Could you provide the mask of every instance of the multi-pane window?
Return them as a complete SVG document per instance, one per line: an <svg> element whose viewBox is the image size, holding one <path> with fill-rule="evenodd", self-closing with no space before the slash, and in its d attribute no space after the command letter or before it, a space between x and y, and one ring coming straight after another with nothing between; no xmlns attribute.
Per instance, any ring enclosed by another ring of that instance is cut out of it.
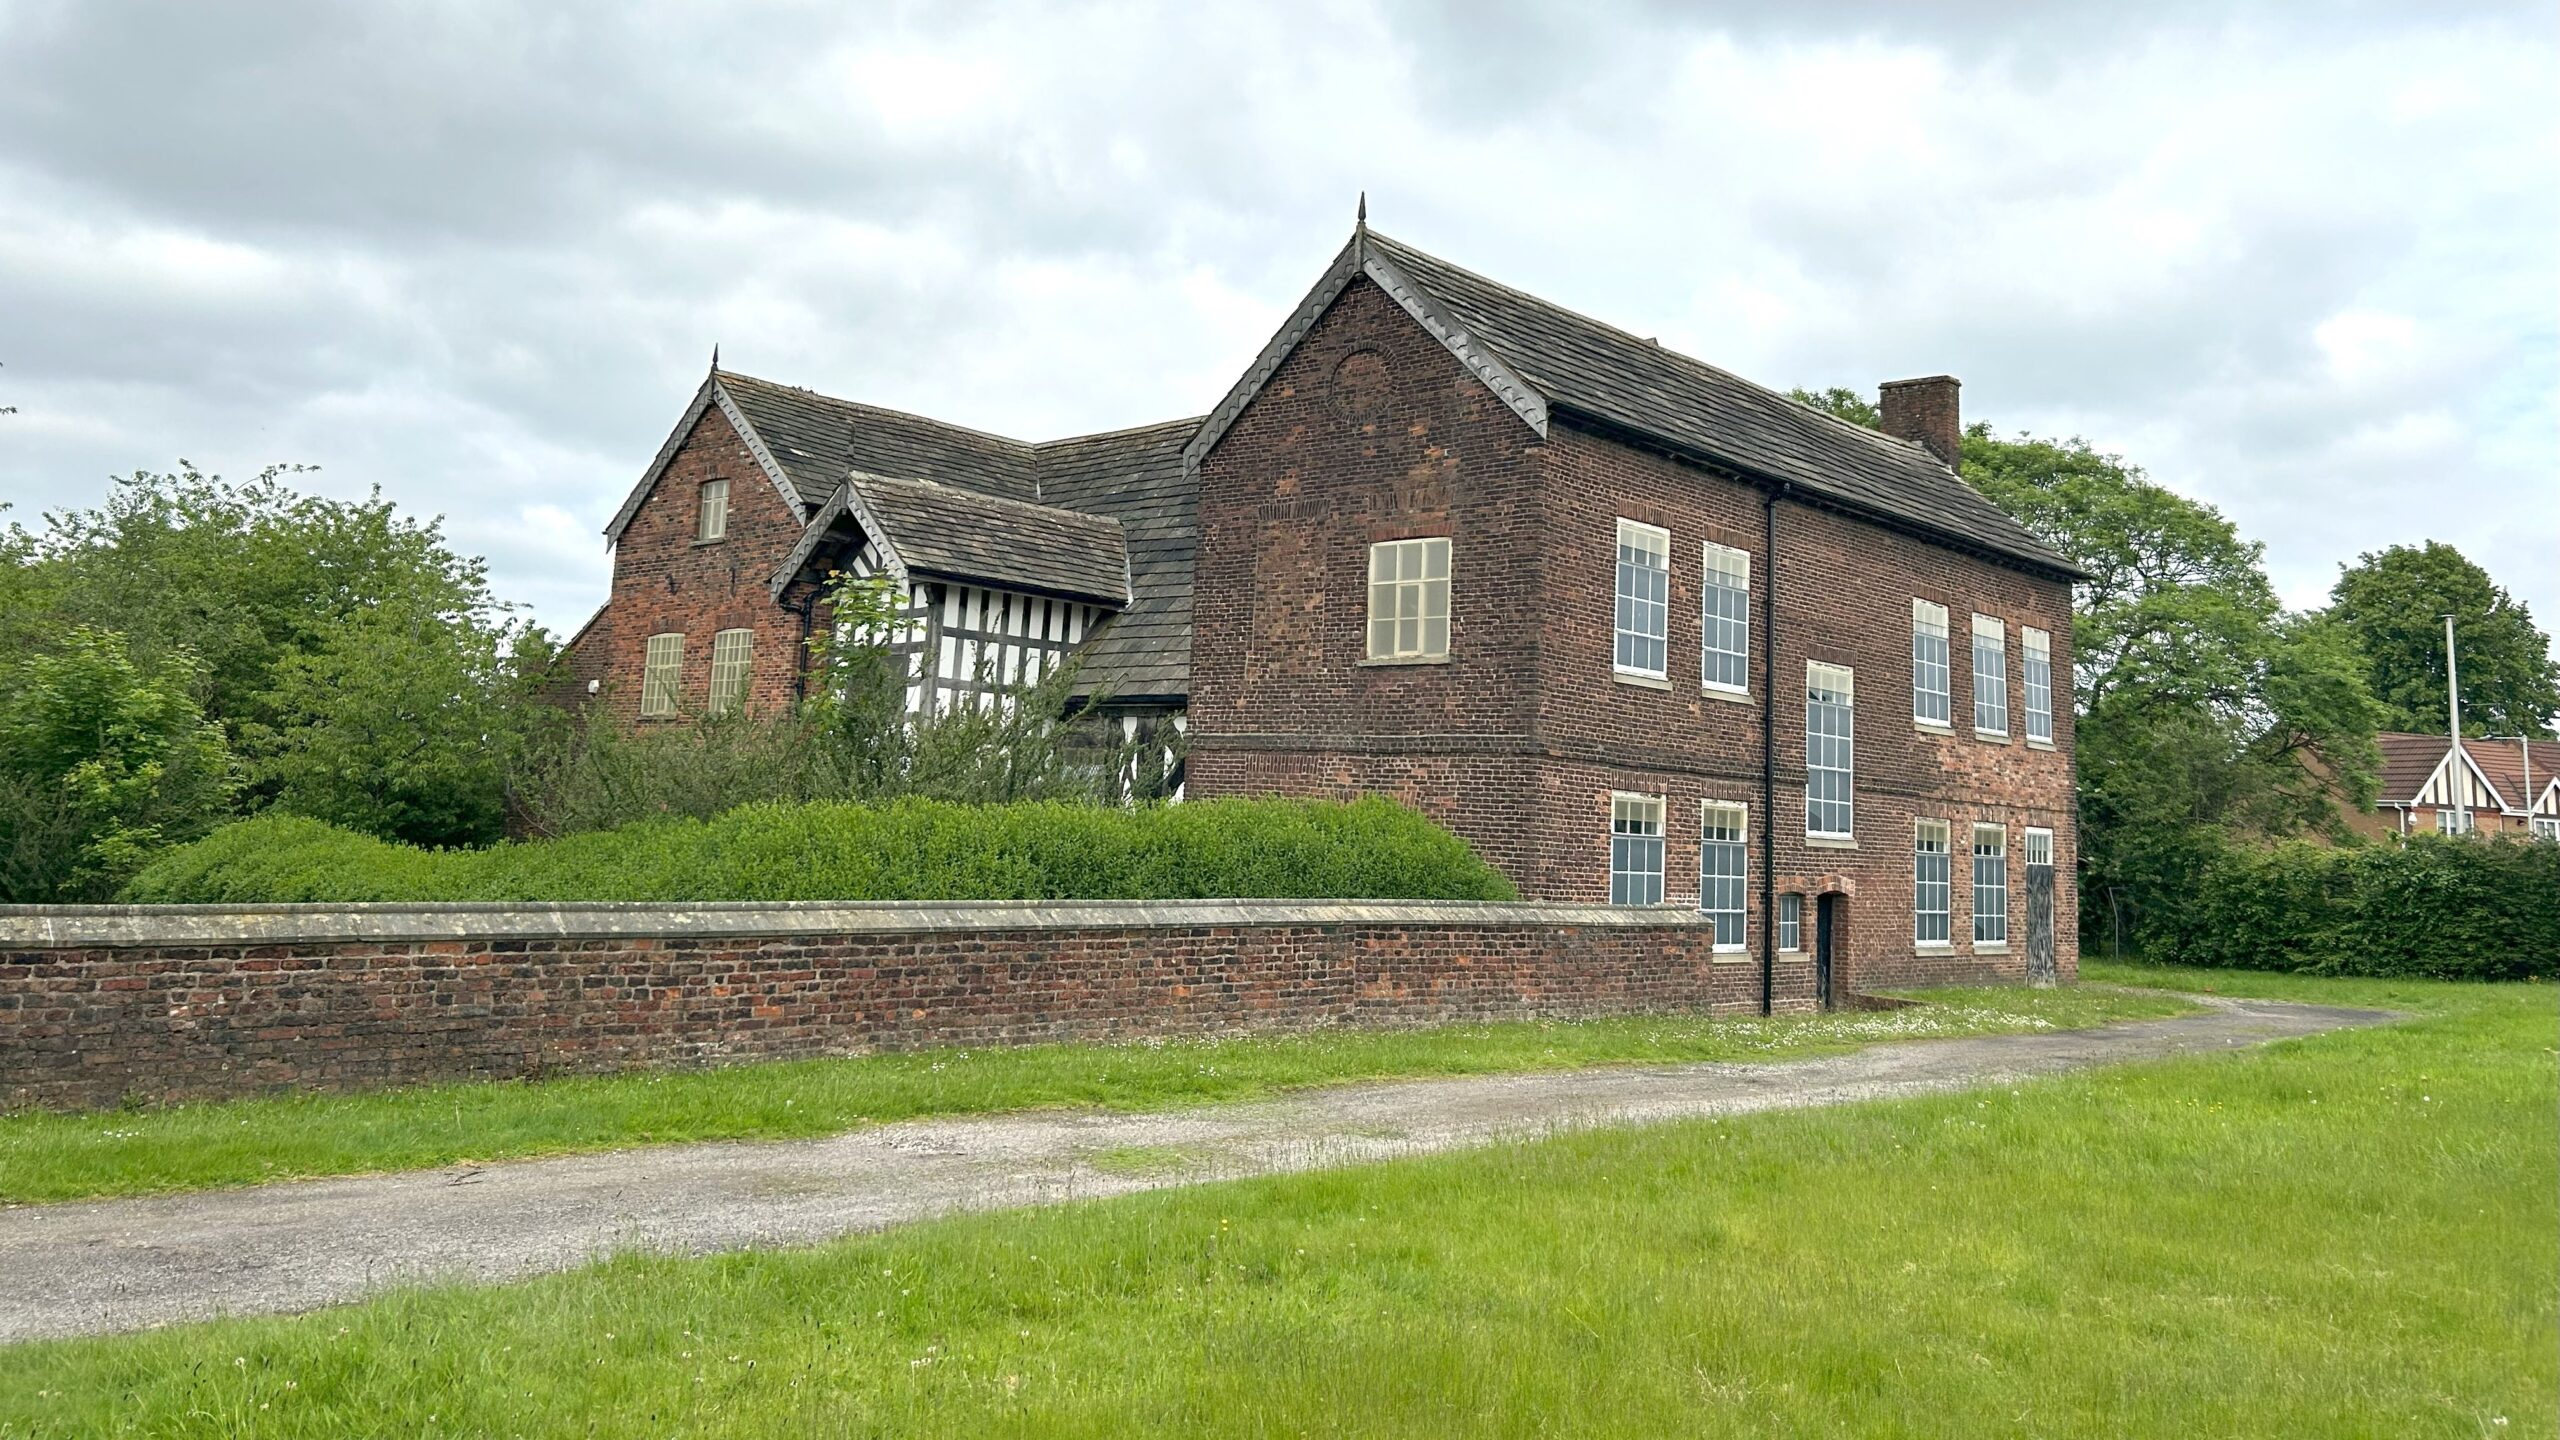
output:
<svg viewBox="0 0 2560 1440"><path fill-rule="evenodd" d="M682 632L665 632L649 636L645 644L640 713L645 717L668 717L677 715L683 644Z"/></svg>
<svg viewBox="0 0 2560 1440"><path fill-rule="evenodd" d="M1439 537L1383 542L1370 546L1368 657L1373 660L1445 659L1449 646L1449 593L1450 539Z"/></svg>
<svg viewBox="0 0 2560 1440"><path fill-rule="evenodd" d="M2530 822L2531 833L2534 838L2544 840L2560 840L2560 817L2533 817Z"/></svg>
<svg viewBox="0 0 2560 1440"><path fill-rule="evenodd" d="M1852 790L1854 766L1853 677L1850 668L1809 661L1807 668L1806 739L1806 828L1809 836L1846 839L1853 834Z"/></svg>
<svg viewBox="0 0 2560 1440"><path fill-rule="evenodd" d="M710 479L700 485L697 524L697 540L714 541L724 538L728 505L729 481L725 479Z"/></svg>
<svg viewBox="0 0 2560 1440"><path fill-rule="evenodd" d="M1615 646L1614 666L1618 672L1667 679L1667 635L1670 543L1666 529L1623 519L1618 521L1617 544Z"/></svg>
<svg viewBox="0 0 2560 1440"><path fill-rule="evenodd" d="M723 715L738 711L744 699L752 669L753 630L741 628L716 632L712 646L708 714Z"/></svg>
<svg viewBox="0 0 2560 1440"><path fill-rule="evenodd" d="M1739 693L1747 692L1749 668L1749 622L1750 556L1746 551L1710 542L1705 545L1702 578L1702 684L1707 688Z"/></svg>
<svg viewBox="0 0 2560 1440"><path fill-rule="evenodd" d="M2008 729L2005 662L2005 630L2002 620L1977 614L1972 619L1972 647L1974 682L1974 727L1979 733L2006 736Z"/></svg>
<svg viewBox="0 0 2560 1440"><path fill-rule="evenodd" d="M1941 946L1951 944L1951 880L1950 827L1946 821L1924 819L1916 821L1914 852L1914 935L1916 944Z"/></svg>
<svg viewBox="0 0 2560 1440"><path fill-rule="evenodd" d="M1802 932L1803 896L1795 892L1779 896L1778 927L1778 948L1783 951L1796 952L1802 950Z"/></svg>
<svg viewBox="0 0 2560 1440"><path fill-rule="evenodd" d="M1739 950L1745 946L1747 859L1747 814L1744 806L1709 801L1702 808L1700 860L1700 909L1712 918L1714 948L1721 950Z"/></svg>
<svg viewBox="0 0 2560 1440"><path fill-rule="evenodd" d="M1621 905L1652 905L1662 903L1664 888L1664 800L1658 796L1619 794L1612 797L1611 836L1611 903Z"/></svg>
<svg viewBox="0 0 2560 1440"><path fill-rule="evenodd" d="M1914 598L1912 606L1913 710L1916 722L1941 726L1951 725L1949 617L1947 606Z"/></svg>
<svg viewBox="0 0 2560 1440"><path fill-rule="evenodd" d="M2050 867L2053 863L2053 833L2050 829L2030 828L2024 831L2024 862L2031 870L2037 867Z"/></svg>
<svg viewBox="0 0 2560 1440"><path fill-rule="evenodd" d="M2026 738L2032 742L2049 743L2053 740L2052 677L2049 634L2043 630L2022 627L2021 633L2023 694Z"/></svg>
<svg viewBox="0 0 2560 1440"><path fill-rule="evenodd" d="M1979 824L1973 826L1973 939L1977 945L2005 944L2007 939L2006 920L2007 876L2004 826Z"/></svg>
<svg viewBox="0 0 2560 1440"><path fill-rule="evenodd" d="M2472 828L2470 813L2448 806L2437 808L2435 813L2437 830L2442 834L2469 834Z"/></svg>

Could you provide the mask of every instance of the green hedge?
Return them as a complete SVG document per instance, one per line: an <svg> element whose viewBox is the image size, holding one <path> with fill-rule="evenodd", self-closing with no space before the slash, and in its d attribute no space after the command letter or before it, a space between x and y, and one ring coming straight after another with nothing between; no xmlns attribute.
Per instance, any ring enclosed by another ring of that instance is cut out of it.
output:
<svg viewBox="0 0 2560 1440"><path fill-rule="evenodd" d="M2393 842L2339 849L2298 841L2264 849L2226 848L2205 866L2186 901L2157 921L2145 944L2153 959L2193 965L2288 970L2319 974L2501 980L2560 975L2560 844L2420 836L2402 845Z"/></svg>
<svg viewBox="0 0 2560 1440"><path fill-rule="evenodd" d="M748 805L710 820L669 820L558 839L438 852L389 843L300 817L271 814L239 822L158 858L126 885L122 898L135 903L216 903L479 900L495 901L882 900L1278 898L1509 900L1517 891L1452 834L1393 801L1366 799L1352 803L1224 799L1129 810L1052 802L970 806L928 801Z"/></svg>

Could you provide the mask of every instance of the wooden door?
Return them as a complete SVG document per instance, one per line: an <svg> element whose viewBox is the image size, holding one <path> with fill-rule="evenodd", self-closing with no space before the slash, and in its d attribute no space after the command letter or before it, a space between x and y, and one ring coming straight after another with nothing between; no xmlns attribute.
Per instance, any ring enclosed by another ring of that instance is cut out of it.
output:
<svg viewBox="0 0 2560 1440"><path fill-rule="evenodd" d="M2030 984L2051 985L2058 980L2054 927L2055 879L2052 830L2030 828L2025 831L2027 918L2026 973Z"/></svg>

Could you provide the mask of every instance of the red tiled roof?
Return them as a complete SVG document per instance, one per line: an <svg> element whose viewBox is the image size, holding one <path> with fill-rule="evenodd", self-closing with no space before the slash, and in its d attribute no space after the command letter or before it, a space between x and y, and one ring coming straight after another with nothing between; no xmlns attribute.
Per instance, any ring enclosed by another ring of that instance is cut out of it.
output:
<svg viewBox="0 0 2560 1440"><path fill-rule="evenodd" d="M2510 808L2521 810L2527 803L2526 771L2529 742L2533 792L2538 794L2560 770L2560 743L2466 738L2463 745L2474 763ZM2385 732L2377 736L2382 755L2379 803L2406 805L2412 801L2447 754L2448 744L2445 735Z"/></svg>

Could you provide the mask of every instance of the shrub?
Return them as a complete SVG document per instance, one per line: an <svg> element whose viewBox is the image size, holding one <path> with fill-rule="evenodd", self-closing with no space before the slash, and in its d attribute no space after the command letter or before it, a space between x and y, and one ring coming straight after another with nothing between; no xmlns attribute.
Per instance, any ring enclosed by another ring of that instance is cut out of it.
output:
<svg viewBox="0 0 2560 1440"><path fill-rule="evenodd" d="M272 814L241 821L160 857L127 885L123 899L140 903L636 900L870 900L1290 898L1509 900L1515 889L1452 834L1389 800L1350 801L1221 800L1129 809L1049 802L978 806L914 799L875 804L750 804L714 818L653 821L608 831L466 851L433 851L385 842L305 818Z"/></svg>
<svg viewBox="0 0 2560 1440"><path fill-rule="evenodd" d="M2444 838L2420 835L2400 844L2334 848L2298 841L2261 849L2225 847L2203 864L2185 902L2154 918L2145 937L2147 954L2170 963L2351 975L2500 980L2560 974L2560 845L2506 840Z"/></svg>

